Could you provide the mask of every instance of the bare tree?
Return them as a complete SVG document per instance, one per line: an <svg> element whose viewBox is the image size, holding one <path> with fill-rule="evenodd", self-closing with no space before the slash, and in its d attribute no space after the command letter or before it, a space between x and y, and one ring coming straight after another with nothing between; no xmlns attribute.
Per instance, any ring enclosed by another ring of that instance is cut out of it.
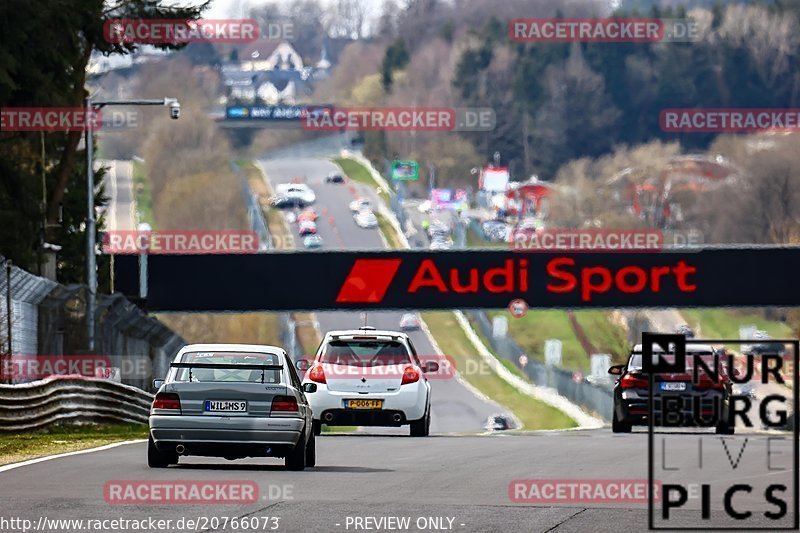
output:
<svg viewBox="0 0 800 533"><path fill-rule="evenodd" d="M332 14L329 29L331 37L341 37L353 39L362 39L366 34L366 30L368 19L368 7L365 0L336 0L336 3L331 5Z"/></svg>

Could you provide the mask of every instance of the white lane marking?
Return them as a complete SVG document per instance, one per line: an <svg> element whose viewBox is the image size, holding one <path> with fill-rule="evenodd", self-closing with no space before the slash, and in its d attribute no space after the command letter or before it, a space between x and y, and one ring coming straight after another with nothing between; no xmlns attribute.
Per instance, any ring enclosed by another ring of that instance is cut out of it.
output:
<svg viewBox="0 0 800 533"><path fill-rule="evenodd" d="M53 455L41 457L2 466L0 466L0 473L22 467L59 458L71 456L96 452L114 448L123 445L147 442L147 439L136 439L127 441L117 442L93 448Z"/></svg>

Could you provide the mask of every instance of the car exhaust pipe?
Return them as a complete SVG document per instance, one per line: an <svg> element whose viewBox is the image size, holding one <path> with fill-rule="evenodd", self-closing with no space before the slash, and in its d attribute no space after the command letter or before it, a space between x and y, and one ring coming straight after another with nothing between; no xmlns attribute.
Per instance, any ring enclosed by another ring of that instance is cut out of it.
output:
<svg viewBox="0 0 800 533"><path fill-rule="evenodd" d="M392 418L395 423L400 423L402 420L402 415L398 413L395 413Z"/></svg>
<svg viewBox="0 0 800 533"><path fill-rule="evenodd" d="M177 454L181 455L184 453L185 449L184 445L180 444L176 446L175 450Z"/></svg>
<svg viewBox="0 0 800 533"><path fill-rule="evenodd" d="M324 417L325 422L329 422L333 421L334 417L334 414L330 412L326 412L324 416L323 419Z"/></svg>

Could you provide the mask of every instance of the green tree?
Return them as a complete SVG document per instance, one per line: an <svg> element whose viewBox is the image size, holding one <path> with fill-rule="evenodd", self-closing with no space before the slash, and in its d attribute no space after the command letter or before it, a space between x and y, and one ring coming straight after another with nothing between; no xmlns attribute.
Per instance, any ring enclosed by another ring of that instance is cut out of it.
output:
<svg viewBox="0 0 800 533"><path fill-rule="evenodd" d="M209 2L190 7L165 6L158 0L75 0L67 4L59 0L6 0L0 4L0 104L3 108L26 107L83 107L87 92L85 87L87 66L93 53L105 55L127 55L137 50L138 44L109 42L104 33L104 24L110 19L196 19ZM77 130L68 132L33 133L0 131L0 169L3 175L0 190L0 222L4 222L0 237L0 252L21 265L34 269L36 253L44 225L45 240L62 246L60 268L66 277L63 281L76 281L82 277L81 267L85 253L80 243L84 241L85 199L78 198L83 188L78 180L84 173L82 152L78 148L84 132ZM183 44L164 44L157 47L164 49L179 49ZM42 202L42 178L43 174L46 187L46 199Z"/></svg>

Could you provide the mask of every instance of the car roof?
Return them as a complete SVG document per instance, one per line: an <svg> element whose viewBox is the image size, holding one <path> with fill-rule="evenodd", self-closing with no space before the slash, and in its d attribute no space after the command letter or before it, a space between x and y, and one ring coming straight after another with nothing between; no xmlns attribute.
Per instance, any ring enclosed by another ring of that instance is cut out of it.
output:
<svg viewBox="0 0 800 533"><path fill-rule="evenodd" d="M190 344L185 346L180 350L179 354L196 351L203 352L252 352L259 353L282 354L286 353L284 349L278 346L249 344L209 343L211 344Z"/></svg>

